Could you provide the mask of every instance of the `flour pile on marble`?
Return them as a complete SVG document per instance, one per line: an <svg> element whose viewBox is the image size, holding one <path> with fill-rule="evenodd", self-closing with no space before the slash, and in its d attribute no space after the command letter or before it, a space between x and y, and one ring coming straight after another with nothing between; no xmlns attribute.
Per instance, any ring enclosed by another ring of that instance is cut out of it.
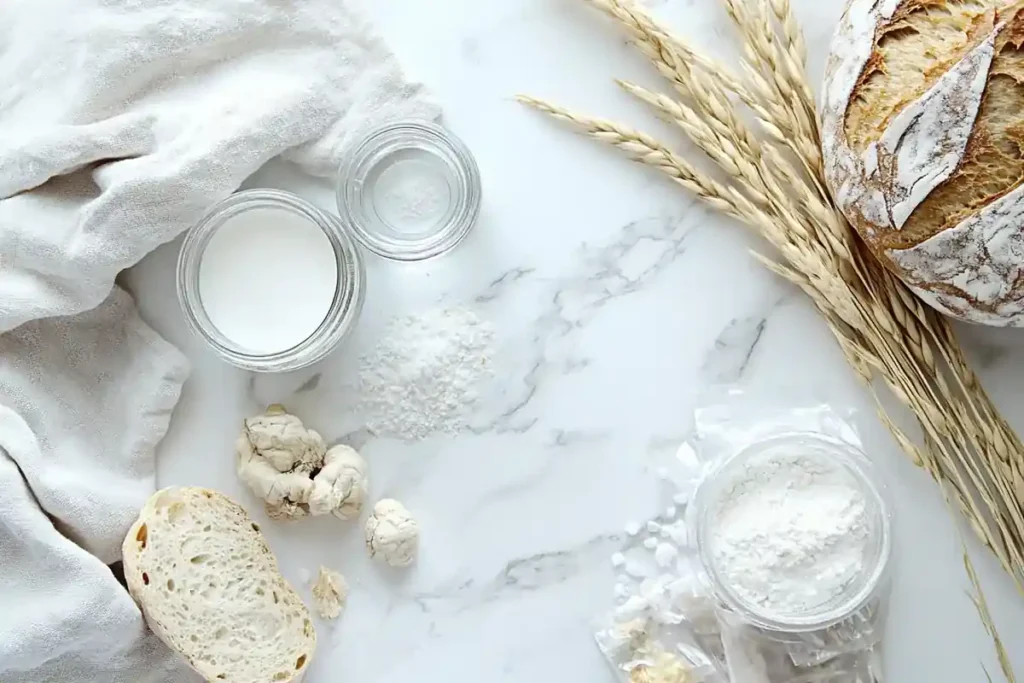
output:
<svg viewBox="0 0 1024 683"><path fill-rule="evenodd" d="M479 403L479 385L492 374L491 360L494 335L493 327L467 308L433 309L418 315L399 318L389 324L381 341L360 360L358 411L365 417L367 427L378 436L418 441L436 433L454 433L463 427L467 418Z"/></svg>

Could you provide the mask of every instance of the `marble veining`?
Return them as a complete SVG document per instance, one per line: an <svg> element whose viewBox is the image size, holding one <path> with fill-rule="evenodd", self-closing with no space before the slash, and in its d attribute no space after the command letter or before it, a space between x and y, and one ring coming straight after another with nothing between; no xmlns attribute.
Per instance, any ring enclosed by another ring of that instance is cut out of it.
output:
<svg viewBox="0 0 1024 683"><path fill-rule="evenodd" d="M412 74L431 85L445 108L446 121L477 155L484 181L484 206L478 228L452 255L419 264L396 264L369 257L367 303L356 332L343 348L315 368L283 376L251 376L228 367L187 333L171 286L178 244L163 246L125 277L149 322L190 356L194 369L158 458L158 483L212 486L236 497L261 517L263 513L234 476L231 444L244 418L271 402L283 402L329 440L358 447L370 464L371 497L399 497L421 521L424 545L417 567L404 573L373 565L364 552L361 525L320 518L289 526L261 520L286 575L298 585L321 564L340 570L352 584L349 607L338 623L317 623L321 643L307 682L441 680L449 683L613 680L592 641L593 623L610 604L615 572L608 558L623 542L623 526L655 516L662 508L656 470L668 462L689 430L698 397L722 383L742 383L777 405L814 399L861 410L871 455L891 473L898 547L887 650L890 681L984 681L979 662L998 670L968 597L954 527L930 480L902 459L821 320L804 296L767 273L748 253L765 246L658 176L518 106L511 97L519 91L549 97L581 110L622 120L675 140L679 138L613 86L612 76L657 84L656 75L625 45L625 37L579 0L378 0L365 8ZM495 327L494 379L481 388L483 401L462 432L409 443L378 437L353 413L360 355L376 343L391 318L439 306L468 306ZM1024 417L1016 388L1024 384L1021 337L1002 331L970 329L965 338L987 388L1016 424ZM717 0L647 0L647 5L700 45L726 57L732 32ZM984 553L974 548L1002 634L1018 667L1024 664L1024 603ZM807 33L812 73L820 74L840 3L793 0ZM332 211L330 184L297 175L286 163L272 163L248 183L294 190Z"/></svg>

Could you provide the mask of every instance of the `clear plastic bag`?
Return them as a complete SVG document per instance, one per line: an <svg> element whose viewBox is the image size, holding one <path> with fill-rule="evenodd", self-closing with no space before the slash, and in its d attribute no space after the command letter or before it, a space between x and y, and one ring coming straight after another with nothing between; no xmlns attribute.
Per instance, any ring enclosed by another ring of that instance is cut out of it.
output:
<svg viewBox="0 0 1024 683"><path fill-rule="evenodd" d="M729 390L697 410L694 437L682 449L678 459L699 467L702 474L686 517L699 547L701 535L699 531L706 505L702 492L738 457L769 442L833 449L843 459L850 458L855 469L864 475L866 487L877 496L881 523L876 533L884 534L877 566L863 597L843 611L823 616L819 622L788 623L785 618L773 619L739 604L708 568L708 556L696 548L711 592L716 598L718 625L729 679L734 683L876 683L881 681L880 647L889 587L888 568L891 526L883 479L863 453L859 439L851 421L823 404L794 408L778 408L778 402L758 400L738 390Z"/></svg>
<svg viewBox="0 0 1024 683"><path fill-rule="evenodd" d="M880 640L873 642L864 641L860 649L848 649L840 654L819 649L813 662L798 663L793 654L809 652L806 643L781 641L778 633L771 633L750 625L725 611L720 614L721 635L729 679L734 683L878 683L882 682L881 667ZM881 630L873 627L871 633L880 638Z"/></svg>
<svg viewBox="0 0 1024 683"><path fill-rule="evenodd" d="M678 624L664 624L650 618L638 617L630 621L610 623L596 632L595 637L599 648L623 683L729 683L722 674L721 668L698 644L694 633L685 622Z"/></svg>
<svg viewBox="0 0 1024 683"><path fill-rule="evenodd" d="M614 605L595 628L595 642L621 683L727 683L715 602L695 568L686 532L684 496L679 497L679 489L674 483L666 493L664 513L642 524L629 525L625 545L610 559L620 572L615 588Z"/></svg>
<svg viewBox="0 0 1024 683"><path fill-rule="evenodd" d="M883 479L863 454L851 416L808 400L796 408L780 408L779 396L756 397L733 388L718 392L695 411L695 431L658 473L666 481L665 512L643 525L631 525L625 545L611 560L620 570L614 605L594 633L597 644L622 683L877 683L881 682L880 647L888 594L889 507L884 495ZM884 513L885 565L855 608L813 627L787 628L785 624L767 622L723 597L722 585L707 570L701 546L700 519L707 506L704 494L732 459L770 443L809 444L837 453L866 478L866 486L879 492L878 503Z"/></svg>

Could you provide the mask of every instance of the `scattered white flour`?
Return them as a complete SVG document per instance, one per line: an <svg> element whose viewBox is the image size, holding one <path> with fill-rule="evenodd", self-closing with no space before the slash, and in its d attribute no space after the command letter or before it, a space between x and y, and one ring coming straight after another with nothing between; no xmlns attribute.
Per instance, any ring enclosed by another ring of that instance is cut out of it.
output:
<svg viewBox="0 0 1024 683"><path fill-rule="evenodd" d="M683 548L688 547L689 536L685 520L681 520L665 525L660 528L660 532L663 537L671 539L678 547Z"/></svg>
<svg viewBox="0 0 1024 683"><path fill-rule="evenodd" d="M867 559L870 528L868 505L864 494L851 475L839 465L796 454L770 454L744 463L732 477L732 485L726 488L710 510L709 533L711 557L726 582L746 601L779 613L797 614L812 611L842 594L861 575Z"/></svg>
<svg viewBox="0 0 1024 683"><path fill-rule="evenodd" d="M399 318L391 322L381 340L372 351L361 357L359 384L360 396L359 410L365 417L369 429L379 436L416 441L438 432L453 433L460 429L479 401L478 386L492 374L491 359L494 333L492 326L466 308L434 309L421 315Z"/></svg>
<svg viewBox="0 0 1024 683"><path fill-rule="evenodd" d="M312 588L312 592L316 609L321 618L331 620L338 618L344 609L346 604L349 590L348 584L344 577L339 573L321 565L316 580Z"/></svg>
<svg viewBox="0 0 1024 683"><path fill-rule="evenodd" d="M655 559L659 567L667 569L673 568L676 560L679 554L677 548L670 543L664 542L656 543L655 554Z"/></svg>

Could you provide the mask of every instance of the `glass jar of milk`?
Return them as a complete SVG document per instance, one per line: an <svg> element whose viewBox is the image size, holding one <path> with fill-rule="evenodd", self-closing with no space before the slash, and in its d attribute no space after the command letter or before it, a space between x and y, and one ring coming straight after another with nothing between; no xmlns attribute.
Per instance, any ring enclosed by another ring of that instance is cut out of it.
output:
<svg viewBox="0 0 1024 683"><path fill-rule="evenodd" d="M324 212L292 193L263 189L238 192L216 205L187 235L178 260L177 287L188 325L222 357L238 367L257 372L279 372L299 369L321 360L344 339L357 321L365 295L365 269L359 252L337 217Z"/></svg>

